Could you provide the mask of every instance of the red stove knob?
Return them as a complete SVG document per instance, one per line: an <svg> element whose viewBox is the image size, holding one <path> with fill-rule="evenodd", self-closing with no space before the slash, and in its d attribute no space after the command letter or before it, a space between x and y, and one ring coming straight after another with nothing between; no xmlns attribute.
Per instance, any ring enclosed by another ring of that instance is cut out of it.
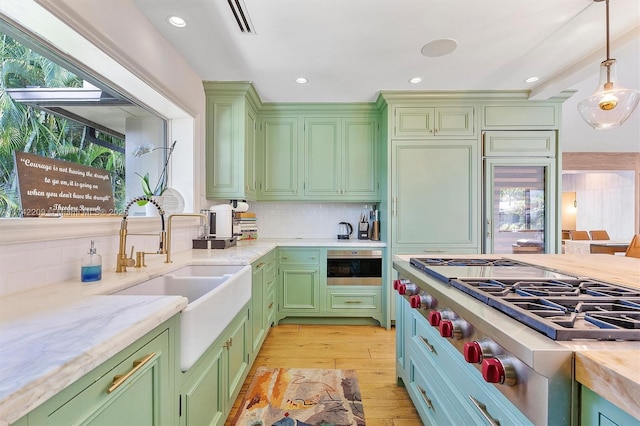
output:
<svg viewBox="0 0 640 426"><path fill-rule="evenodd" d="M435 327L439 326L440 324L441 319L441 315L440 311L430 311L428 315L428 320L429 324Z"/></svg>
<svg viewBox="0 0 640 426"><path fill-rule="evenodd" d="M433 308L436 304L436 300L430 295L426 293L422 292L422 293L416 295L412 295L409 300L412 308L416 308L425 307L425 309Z"/></svg>
<svg viewBox="0 0 640 426"><path fill-rule="evenodd" d="M482 349L480 345L476 340L471 342L466 342L463 347L463 351L464 357L467 363L481 363L483 357L482 353Z"/></svg>
<svg viewBox="0 0 640 426"><path fill-rule="evenodd" d="M418 286L412 283L409 283L405 284L400 284L398 288L398 293L402 295L413 295L417 294L419 290Z"/></svg>
<svg viewBox="0 0 640 426"><path fill-rule="evenodd" d="M512 361L509 357L498 356L494 358L487 358L482 361L482 375L485 381L489 383L496 383L511 386L515 385L517 381L516 376L515 368Z"/></svg>
<svg viewBox="0 0 640 426"><path fill-rule="evenodd" d="M410 282L408 279L397 279L393 280L393 286L394 290L399 290L400 285L402 284L406 284Z"/></svg>
<svg viewBox="0 0 640 426"><path fill-rule="evenodd" d="M439 325L439 329L441 337L449 338L453 337L453 324L451 320L442 320Z"/></svg>
<svg viewBox="0 0 640 426"><path fill-rule="evenodd" d="M449 338L461 339L471 334L471 326L464 320L460 318L453 318L451 319L443 319L440 323L439 329L442 337Z"/></svg>
<svg viewBox="0 0 640 426"><path fill-rule="evenodd" d="M449 309L441 309L436 311L431 311L428 316L428 320L430 324L435 327L438 327L442 319L453 319L458 317L454 312ZM437 302L434 298L434 306L436 302Z"/></svg>

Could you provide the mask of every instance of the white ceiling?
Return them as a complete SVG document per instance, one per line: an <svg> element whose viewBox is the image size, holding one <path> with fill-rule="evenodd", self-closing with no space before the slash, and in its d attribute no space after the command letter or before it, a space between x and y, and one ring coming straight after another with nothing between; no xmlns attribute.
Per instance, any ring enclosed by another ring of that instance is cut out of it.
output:
<svg viewBox="0 0 640 426"><path fill-rule="evenodd" d="M532 98L544 99L597 73L599 62L605 59L605 3L586 0L243 0L256 34L241 34L226 0L133 0L142 12L204 80L252 81L264 102L367 102L375 100L380 90L532 90ZM640 61L640 53L632 49L629 57L616 57L616 49L640 39L640 0L610 0L612 57L618 59L619 67L624 67L625 61ZM458 47L452 54L439 57L426 57L421 54L422 47L431 40L449 38L457 41ZM177 15L188 21L185 28L171 27L166 20L169 15ZM523 81L530 76L540 76L540 82L529 84ZM411 84L407 81L416 75L423 78L423 83ZM310 81L304 85L297 84L294 80L302 75Z"/></svg>

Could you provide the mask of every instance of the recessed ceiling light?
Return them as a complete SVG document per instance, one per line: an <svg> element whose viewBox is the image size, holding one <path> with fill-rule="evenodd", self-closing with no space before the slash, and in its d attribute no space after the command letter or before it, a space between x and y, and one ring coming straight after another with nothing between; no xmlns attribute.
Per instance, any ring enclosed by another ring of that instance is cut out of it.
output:
<svg viewBox="0 0 640 426"><path fill-rule="evenodd" d="M539 79L540 78L536 76L532 76L524 80L526 84L527 83L533 83L538 81Z"/></svg>
<svg viewBox="0 0 640 426"><path fill-rule="evenodd" d="M413 84L417 84L423 81L424 80L420 77L414 77L410 79L409 82Z"/></svg>
<svg viewBox="0 0 640 426"><path fill-rule="evenodd" d="M167 18L167 21L173 26L181 28L186 26L186 21L183 19L177 16L171 16Z"/></svg>
<svg viewBox="0 0 640 426"><path fill-rule="evenodd" d="M446 55L454 51L457 47L457 41L452 39L436 39L424 45L421 50L422 55L429 57L437 57Z"/></svg>
<svg viewBox="0 0 640 426"><path fill-rule="evenodd" d="M304 84L308 82L308 79L307 79L303 77L300 77L296 79L296 82L300 84Z"/></svg>

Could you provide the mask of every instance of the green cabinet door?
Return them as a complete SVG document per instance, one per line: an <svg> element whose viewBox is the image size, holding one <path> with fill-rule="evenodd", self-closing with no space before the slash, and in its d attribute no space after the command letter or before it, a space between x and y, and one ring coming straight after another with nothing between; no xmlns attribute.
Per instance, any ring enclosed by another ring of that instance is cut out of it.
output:
<svg viewBox="0 0 640 426"><path fill-rule="evenodd" d="M170 343L174 341L170 329L174 323L165 323L168 325L155 330L80 379L64 390L48 400L28 415L28 424L67 425L73 424L94 425L174 425L174 408L173 349ZM125 380L117 380L124 375Z"/></svg>
<svg viewBox="0 0 640 426"><path fill-rule="evenodd" d="M206 101L206 143L205 156L206 178L206 198L245 199L255 199L257 182L256 173L258 159L256 147L256 106L260 101L251 83L223 82L204 82Z"/></svg>
<svg viewBox="0 0 640 426"><path fill-rule="evenodd" d="M222 345L214 343L211 349L206 353L198 364L190 379L182 387L180 391L180 426L195 425L214 425L223 424L225 419L225 405L224 397L226 393L224 387L223 353L227 350Z"/></svg>
<svg viewBox="0 0 640 426"><path fill-rule="evenodd" d="M230 325L228 330L229 339L224 344L227 350L223 353L226 369L225 373L227 380L225 399L226 407L224 412L228 413L237 396L248 373L250 364L250 346L249 309L245 309L243 315L239 316L236 321Z"/></svg>
<svg viewBox="0 0 640 426"><path fill-rule="evenodd" d="M322 118L314 117L305 119L305 157L304 168L305 172L304 189L304 199L347 201L374 201L378 199L377 134L378 121L375 117L353 118L340 118L332 117Z"/></svg>
<svg viewBox="0 0 640 426"><path fill-rule="evenodd" d="M378 120L374 118L345 118L343 122L342 155L343 160L342 181L343 197L351 201L362 200L374 201L379 199L378 162L378 131Z"/></svg>
<svg viewBox="0 0 640 426"><path fill-rule="evenodd" d="M248 374L249 368L250 347L249 304L247 304L218 338L189 371L181 373L179 389L180 426L223 425Z"/></svg>
<svg viewBox="0 0 640 426"><path fill-rule="evenodd" d="M340 195L342 190L342 161L341 118L305 118L305 158L304 167L305 173L304 192L305 198L337 199Z"/></svg>
<svg viewBox="0 0 640 426"><path fill-rule="evenodd" d="M257 182L259 162L259 155L257 133L257 119L256 112L249 106L246 111L245 120L245 138L244 173L244 192L246 197L250 199L256 199L257 195Z"/></svg>
<svg viewBox="0 0 640 426"><path fill-rule="evenodd" d="M298 116L279 117L263 117L261 121L262 144L261 149L262 160L261 181L259 187L259 200L291 200L300 198L298 167L299 160L298 155Z"/></svg>
<svg viewBox="0 0 640 426"><path fill-rule="evenodd" d="M242 181L243 177L244 153L244 111L242 98L225 96L206 97L206 115L207 119L206 140L206 190L207 197L216 198L238 198L244 195Z"/></svg>
<svg viewBox="0 0 640 426"><path fill-rule="evenodd" d="M474 139L467 140L444 140L392 141L392 242L396 249L413 246L417 248L430 250L465 249L479 249L478 232L480 212L478 197L480 191L478 141Z"/></svg>
<svg viewBox="0 0 640 426"><path fill-rule="evenodd" d="M283 248L278 250L279 286L278 290L279 310L279 319L291 314L316 315L320 312L320 263L321 250L316 248Z"/></svg>
<svg viewBox="0 0 640 426"><path fill-rule="evenodd" d="M281 273L282 291L280 303L280 308L283 313L317 313L320 311L319 276L319 270L317 266L310 265L308 266L300 265L298 266L290 266L282 268Z"/></svg>
<svg viewBox="0 0 640 426"><path fill-rule="evenodd" d="M461 107L457 106L425 107L407 107L401 106L395 108L394 115L395 122L393 136L395 138L412 138L441 137L452 136L456 137L465 136L474 136L476 133L474 107L470 106Z"/></svg>
<svg viewBox="0 0 640 426"><path fill-rule="evenodd" d="M269 308L266 302L269 296L267 285L269 284L268 277L269 270L268 265L270 259L274 259L274 256L266 255L258 260L252 265L253 271L252 276L251 315L251 360L253 361L265 339L269 326L267 322L269 313Z"/></svg>

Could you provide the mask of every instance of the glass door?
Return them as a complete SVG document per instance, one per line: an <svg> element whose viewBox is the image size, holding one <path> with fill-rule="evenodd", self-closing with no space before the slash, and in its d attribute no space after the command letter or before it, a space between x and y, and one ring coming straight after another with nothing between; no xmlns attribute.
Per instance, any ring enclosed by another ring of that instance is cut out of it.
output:
<svg viewBox="0 0 640 426"><path fill-rule="evenodd" d="M555 188L550 178L555 173L553 159L541 158L520 159L500 158L485 158L485 221L485 245L484 252L502 254L549 253L554 244L550 239L555 233L555 221L552 216L555 209Z"/></svg>

